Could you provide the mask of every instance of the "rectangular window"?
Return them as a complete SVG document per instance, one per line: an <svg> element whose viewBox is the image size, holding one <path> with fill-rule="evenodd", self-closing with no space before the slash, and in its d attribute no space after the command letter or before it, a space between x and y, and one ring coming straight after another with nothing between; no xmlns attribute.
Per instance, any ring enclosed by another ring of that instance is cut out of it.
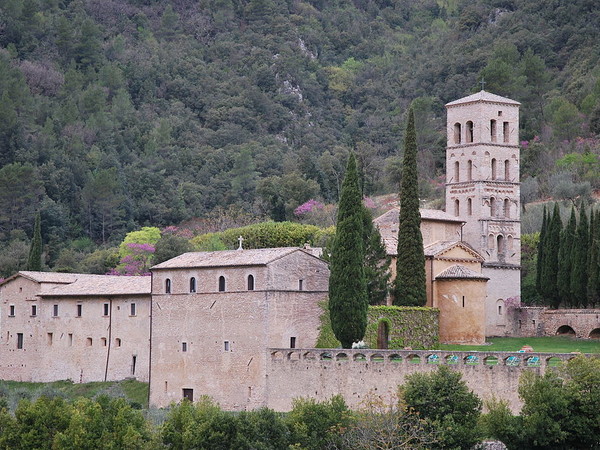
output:
<svg viewBox="0 0 600 450"><path fill-rule="evenodd" d="M290 337L290 348L296 348L296 337Z"/></svg>
<svg viewBox="0 0 600 450"><path fill-rule="evenodd" d="M68 335L68 345L71 346L73 345L73 335L74 334L70 333Z"/></svg>
<svg viewBox="0 0 600 450"><path fill-rule="evenodd" d="M193 402L193 389L185 388L183 388L183 399L190 400L188 401Z"/></svg>
<svg viewBox="0 0 600 450"><path fill-rule="evenodd" d="M17 349L23 349L23 333L17 333Z"/></svg>
<svg viewBox="0 0 600 450"><path fill-rule="evenodd" d="M132 355L132 375L135 375L136 365L137 360L137 356L136 355Z"/></svg>
<svg viewBox="0 0 600 450"><path fill-rule="evenodd" d="M131 303L130 306L130 315L132 316L136 316L136 303Z"/></svg>
<svg viewBox="0 0 600 450"><path fill-rule="evenodd" d="M230 342L228 341L224 341L224 351L227 352L231 351Z"/></svg>
<svg viewBox="0 0 600 450"><path fill-rule="evenodd" d="M53 307L53 317L58 317L59 315L59 306L58 304L54 304Z"/></svg>
<svg viewBox="0 0 600 450"><path fill-rule="evenodd" d="M82 304L78 304L76 305L77 309L77 317L81 317L82 315Z"/></svg>
<svg viewBox="0 0 600 450"><path fill-rule="evenodd" d="M182 352L187 352L187 342L182 342Z"/></svg>
<svg viewBox="0 0 600 450"><path fill-rule="evenodd" d="M509 122L503 122L503 139L504 143L508 143L509 141Z"/></svg>
<svg viewBox="0 0 600 450"><path fill-rule="evenodd" d="M108 316L109 314L109 305L108 303L104 303L103 306L103 314L104 316Z"/></svg>
<svg viewBox="0 0 600 450"><path fill-rule="evenodd" d="M47 333L47 343L48 345L52 345L53 341L53 333Z"/></svg>
<svg viewBox="0 0 600 450"><path fill-rule="evenodd" d="M9 317L14 317L15 315L15 305L10 305L9 308Z"/></svg>
<svg viewBox="0 0 600 450"><path fill-rule="evenodd" d="M298 283L298 290L302 291L303 289L303 281L301 278Z"/></svg>
<svg viewBox="0 0 600 450"><path fill-rule="evenodd" d="M37 305L33 304L32 306L31 304L31 316L35 317L36 315L37 317Z"/></svg>

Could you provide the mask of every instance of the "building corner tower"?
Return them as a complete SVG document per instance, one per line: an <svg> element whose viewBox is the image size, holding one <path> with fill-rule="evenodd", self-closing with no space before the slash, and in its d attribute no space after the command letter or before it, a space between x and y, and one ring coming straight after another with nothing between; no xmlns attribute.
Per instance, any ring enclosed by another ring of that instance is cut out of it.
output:
<svg viewBox="0 0 600 450"><path fill-rule="evenodd" d="M446 104L447 112L446 187L446 211L465 221L461 238L484 257L483 274L489 278L485 302L486 336L500 336L510 334L506 317L507 299L511 303L520 300L520 190L519 167L519 102L483 91Z"/></svg>

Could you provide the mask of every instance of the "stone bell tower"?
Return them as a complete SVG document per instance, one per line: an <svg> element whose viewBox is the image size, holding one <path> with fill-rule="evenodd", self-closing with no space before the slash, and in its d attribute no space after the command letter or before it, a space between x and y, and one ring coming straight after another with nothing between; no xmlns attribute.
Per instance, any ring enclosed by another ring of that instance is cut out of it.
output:
<svg viewBox="0 0 600 450"><path fill-rule="evenodd" d="M486 301L486 336L509 334L506 329L506 298L520 298L520 190L519 167L519 102L483 91L446 104L447 113L446 188L446 211L464 221L462 238L484 257L483 274L489 278Z"/></svg>

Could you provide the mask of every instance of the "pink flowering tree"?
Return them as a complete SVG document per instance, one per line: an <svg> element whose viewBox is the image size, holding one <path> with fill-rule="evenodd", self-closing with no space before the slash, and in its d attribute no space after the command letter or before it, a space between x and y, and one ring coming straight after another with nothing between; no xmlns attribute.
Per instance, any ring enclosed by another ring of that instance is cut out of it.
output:
<svg viewBox="0 0 600 450"><path fill-rule="evenodd" d="M146 276L150 275L149 269L151 265L153 255L155 251L154 245L145 243L140 244L136 243L125 243L129 251L126 255L122 257L118 265L107 274L110 275L133 276L138 276L142 275Z"/></svg>

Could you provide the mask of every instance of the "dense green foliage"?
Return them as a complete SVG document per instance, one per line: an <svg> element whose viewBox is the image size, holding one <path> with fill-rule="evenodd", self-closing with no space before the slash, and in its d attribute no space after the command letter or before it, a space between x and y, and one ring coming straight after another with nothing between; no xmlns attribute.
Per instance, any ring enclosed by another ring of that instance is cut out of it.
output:
<svg viewBox="0 0 600 450"><path fill-rule="evenodd" d="M481 411L481 400L468 388L458 372L453 371L446 366L440 366L437 371L428 374L418 373L408 375L405 383L401 388L407 407L411 408L433 428L439 430L438 443L431 448L456 449L469 449L480 440L476 425Z"/></svg>
<svg viewBox="0 0 600 450"><path fill-rule="evenodd" d="M336 232L333 243L330 260L329 295L329 308L332 328L336 337L341 343L343 348L351 348L353 342L362 341L367 323L367 311L368 307L367 286L364 267L365 252L364 243L364 214L355 157L353 152L349 158L341 190L337 221Z"/></svg>
<svg viewBox="0 0 600 450"><path fill-rule="evenodd" d="M363 206L363 239L365 250L364 268L367 285L367 294L369 305L385 305L389 291L389 281L391 277L390 268L391 258L387 253L386 248L378 228L374 225L372 216L369 210Z"/></svg>
<svg viewBox="0 0 600 450"><path fill-rule="evenodd" d="M483 416L481 421L483 432L490 437L500 439L511 449L529 448L534 449L562 448L569 449L597 448L600 444L600 413L598 407L600 403L600 359L580 356L569 361L559 371L549 370L542 376L529 372L524 373L520 381L519 394L524 404L519 416L514 416L503 402L492 402L487 405L489 412Z"/></svg>
<svg viewBox="0 0 600 450"><path fill-rule="evenodd" d="M586 211L586 206L582 203L579 208L579 220L576 219L575 207L572 207L570 218L564 230L558 204L556 204L551 218L544 211L544 220L537 246L537 256L533 250L533 245L529 245L530 240L528 236L524 236L523 266L526 273L522 274L524 300L526 304L536 303L556 307L585 307L597 305L600 297L599 283L600 271L598 256L600 252L600 242L598 238L598 212L591 209L589 220ZM529 279L533 258L537 258L536 277L536 293L533 292L533 284Z"/></svg>
<svg viewBox="0 0 600 450"><path fill-rule="evenodd" d="M598 170L600 107L598 7L588 0L555 3L532 0L443 0L347 2L260 0L210 0L169 2L124 0L106 2L7 0L0 3L0 255L14 255L2 270L9 273L25 266L36 210L41 212L46 266L68 269L95 251L97 245L116 245L127 232L146 225L162 227L234 207L261 218L293 219L293 209L309 199L337 202L347 154L355 148L366 194L395 191L402 153L398 148L404 130L396 125L412 101L419 131L419 185L422 193L439 195L438 177L443 171L445 133L443 104L479 89L478 81L485 76L487 90L522 101L521 125L524 202L550 195L573 198L600 186ZM83 265L97 268L105 263L96 259ZM84 249L77 243L88 237L92 245Z"/></svg>
<svg viewBox="0 0 600 450"><path fill-rule="evenodd" d="M41 223L41 218L38 212L35 217L35 221L33 237L31 244L26 269L30 271L42 271L42 246Z"/></svg>
<svg viewBox="0 0 600 450"><path fill-rule="evenodd" d="M417 144L413 109L411 108L408 114L404 146L404 155L400 196L400 205L396 269L396 278L394 282L394 305L415 306L424 306L426 302L426 286L425 259L423 245L423 240L420 227L421 220L419 208L417 161Z"/></svg>
<svg viewBox="0 0 600 450"><path fill-rule="evenodd" d="M390 306L369 306L368 315L368 324L364 340L369 348L378 348L378 337L380 326L387 326L388 336L387 349L402 349L408 347L415 349L429 349L436 348L439 343L439 312L438 308L418 307Z"/></svg>

